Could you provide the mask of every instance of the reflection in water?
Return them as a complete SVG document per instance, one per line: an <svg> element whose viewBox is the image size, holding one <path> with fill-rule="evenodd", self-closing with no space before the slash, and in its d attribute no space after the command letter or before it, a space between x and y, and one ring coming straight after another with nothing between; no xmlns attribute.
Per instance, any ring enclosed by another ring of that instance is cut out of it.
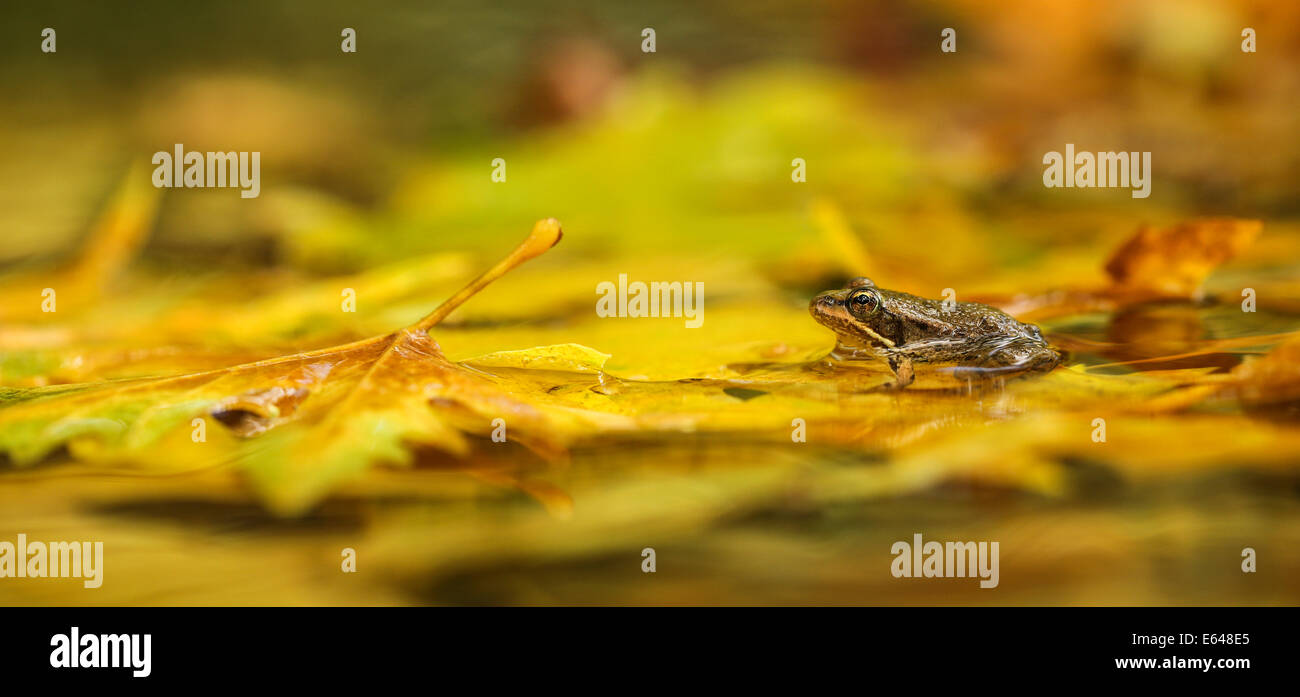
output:
<svg viewBox="0 0 1300 697"><path fill-rule="evenodd" d="M1205 329L1201 318L1202 308L1191 302L1136 305L1121 309L1114 314L1107 325L1106 338L1116 346L1107 353L1112 359L1120 361L1175 355L1193 351L1205 337Z"/></svg>

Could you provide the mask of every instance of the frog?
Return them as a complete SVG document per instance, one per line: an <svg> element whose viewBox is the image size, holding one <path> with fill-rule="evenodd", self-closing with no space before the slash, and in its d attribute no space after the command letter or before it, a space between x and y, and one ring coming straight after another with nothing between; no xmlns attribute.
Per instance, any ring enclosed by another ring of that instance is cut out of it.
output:
<svg viewBox="0 0 1300 697"><path fill-rule="evenodd" d="M843 288L819 293L809 302L809 312L816 321L836 333L838 343L830 358L873 359L886 363L896 379L894 387L902 389L914 383L917 364L935 364L958 378L998 378L1020 373L1047 372L1061 363L1062 354L1050 345L1037 325L1023 323L994 307L982 303L935 300L881 288L867 277L856 277Z"/></svg>

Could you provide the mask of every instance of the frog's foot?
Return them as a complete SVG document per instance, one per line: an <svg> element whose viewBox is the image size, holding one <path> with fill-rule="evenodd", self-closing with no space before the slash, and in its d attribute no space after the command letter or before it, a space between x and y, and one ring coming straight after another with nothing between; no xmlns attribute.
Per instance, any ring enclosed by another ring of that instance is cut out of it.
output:
<svg viewBox="0 0 1300 697"><path fill-rule="evenodd" d="M1061 363L1062 356L1052 348L1044 348L1020 353L1002 353L994 355L994 360L983 366L957 366L946 370L956 378L966 380L996 380L1029 373L1049 372Z"/></svg>
<svg viewBox="0 0 1300 697"><path fill-rule="evenodd" d="M1042 345L1040 346L1022 347L995 354L993 366L1010 369L1019 372L1046 372L1051 370L1061 363L1062 355L1050 346Z"/></svg>
<svg viewBox="0 0 1300 697"><path fill-rule="evenodd" d="M913 364L910 358L897 354L890 354L886 356L887 363L897 379L896 389L902 389L912 384L915 378L915 374Z"/></svg>

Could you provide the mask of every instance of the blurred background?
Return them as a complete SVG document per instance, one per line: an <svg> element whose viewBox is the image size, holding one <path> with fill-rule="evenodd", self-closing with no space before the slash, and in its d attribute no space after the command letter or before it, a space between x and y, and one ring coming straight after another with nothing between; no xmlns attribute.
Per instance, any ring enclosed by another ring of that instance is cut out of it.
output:
<svg viewBox="0 0 1300 697"><path fill-rule="evenodd" d="M129 164L182 141L189 149L261 150L265 194L250 205L219 192L166 196L146 257L171 264L290 263L335 270L468 243L492 249L545 212L589 233L577 245L718 249L726 253L784 246L809 225L800 204L816 194L833 195L853 220L891 246L894 223L941 226L943 216L971 210L1034 228L1057 244L1086 244L1098 235L1127 233L1133 219L1190 213L1283 218L1297 214L1295 124L1300 23L1292 3L1259 1L985 3L940 0L904 3L663 2L646 8L582 2L380 3L363 10L350 3L237 2L180 8L164 2L23 4L7 7L3 47L3 206L6 264L73 247ZM1087 150L1151 150L1156 166L1153 198L1134 201L1108 192L1044 190L1041 155L1068 142ZM484 174L495 156L510 163L510 197L501 197ZM795 155L812 163L806 188L785 186ZM779 240L749 221L783 214L786 224ZM1259 32L1259 52L1242 54L1240 31L1249 25ZM46 25L58 30L57 54L37 50ZM938 51L942 28L958 31L958 53ZM358 52L340 52L342 26L358 30ZM347 214L385 216L359 231L346 224ZM657 53L641 53L643 27L657 30ZM1046 230L1033 216L1072 212ZM972 244L997 242L974 229Z"/></svg>
<svg viewBox="0 0 1300 697"><path fill-rule="evenodd" d="M412 322L547 216L564 222L565 242L456 312L437 335L451 359L571 340L613 354L607 368L627 379L672 380L705 375L735 361L817 356L831 337L806 316L807 298L856 274L924 296L1000 297L1103 284L1105 257L1142 223L1164 225L1207 215L1264 220L1264 235L1205 285L1224 305L1115 318L1099 313L1059 317L1043 327L1080 341L1161 342L1164 356L1236 339L1235 350L1262 354L1299 326L1300 300L1300 3L1263 0L663 2L266 2L9 3L0 30L0 260L11 299L43 286L42 273L74 262L109 219L134 219L120 268L104 270L90 290L66 298L55 328L13 309L0 353L3 384L16 387L168 373L183 350L196 370L369 336ZM0 602L244 603L1289 603L1300 601L1295 426L1270 420L1258 451L1217 450L1189 477L1174 453L1153 483L1144 467L1191 427L1175 422L1115 460L1059 452L1052 461L1068 487L1036 487L1037 470L1017 470L1003 480L933 475L932 458L980 466L1013 458L982 425L967 457L936 450L909 460L876 432L846 451L788 452L749 440L693 440L664 451L578 452L571 470L545 476L579 514L560 523L535 489L433 469L410 473L378 472L301 520L273 520L225 475L159 480L98 478L72 464L0 477L0 529L84 539L87 525L106 532L132 581L87 600L55 585L24 584ZM890 544L919 530L936 539L1002 539L1003 588L996 596L954 584L903 586L880 571ZM693 333L678 321L595 322L593 286L623 273L640 280L701 280L708 290L705 328ZM261 151L261 196L242 200L235 191L149 188L149 157L178 143L198 151ZM1071 142L1080 151L1151 151L1152 196L1134 200L1125 189L1044 189L1042 156ZM981 425L1020 415L1054 434L1063 406L1036 398L978 411ZM341 581L331 559L358 538L374 545L377 575ZM1268 575L1241 575L1236 561L1246 543L1274 552ZM366 291L356 315L338 316L338 278ZM653 585L638 570L641 545L669 552ZM917 434L967 406L918 405ZM1243 285L1260 289L1261 312L1248 317L1232 311ZM869 485L837 489L844 468L868 468ZM1217 443L1249 420L1238 406L1215 408L1234 419ZM42 28L57 29L57 53L40 52ZM957 53L938 50L944 27L957 30ZM807 183L791 183L792 158L807 161ZM1243 27L1257 31L1257 53L1241 52ZM340 51L343 27L356 29L356 53ZM507 161L507 182L491 182L493 158ZM644 27L655 29L656 52L642 52ZM1082 354L1094 366L1116 357Z"/></svg>

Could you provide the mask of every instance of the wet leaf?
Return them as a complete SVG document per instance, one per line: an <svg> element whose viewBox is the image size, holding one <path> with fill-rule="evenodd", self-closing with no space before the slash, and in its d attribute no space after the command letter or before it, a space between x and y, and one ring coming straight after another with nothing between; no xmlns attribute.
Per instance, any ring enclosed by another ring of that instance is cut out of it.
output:
<svg viewBox="0 0 1300 697"><path fill-rule="evenodd" d="M19 465L34 464L62 445L84 459L109 462L140 457L191 420L213 418L250 440L233 456L276 511L299 513L335 484L378 462L409 463L411 445L427 446L461 456L469 448L462 431L472 415L486 427L493 418L504 418L526 441L557 451L559 436L546 430L541 412L481 375L447 360L427 332L466 299L515 266L549 249L561 237L558 222L540 221L526 241L509 256L418 323L397 332L342 346L189 375L59 388L7 391L0 415L0 449ZM580 347L563 347L555 355L576 355L588 360L596 354ZM204 443L195 443L195 453L209 452Z"/></svg>
<svg viewBox="0 0 1300 697"><path fill-rule="evenodd" d="M1117 291L1168 297L1192 298L1199 297L1203 281L1210 272L1226 261L1236 256L1257 238L1262 224L1254 220L1213 219L1190 221L1169 227L1142 226L1137 233L1116 250L1105 266Z"/></svg>

